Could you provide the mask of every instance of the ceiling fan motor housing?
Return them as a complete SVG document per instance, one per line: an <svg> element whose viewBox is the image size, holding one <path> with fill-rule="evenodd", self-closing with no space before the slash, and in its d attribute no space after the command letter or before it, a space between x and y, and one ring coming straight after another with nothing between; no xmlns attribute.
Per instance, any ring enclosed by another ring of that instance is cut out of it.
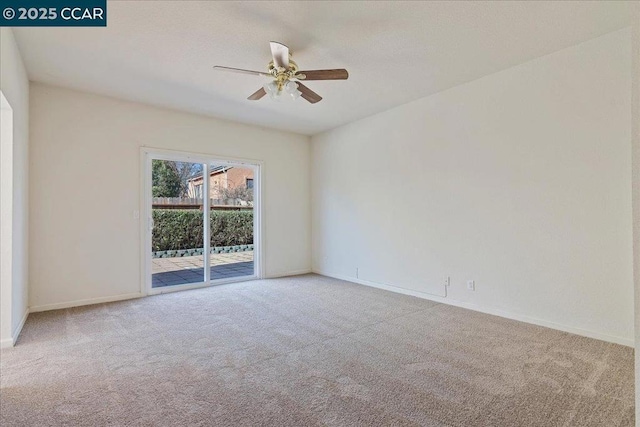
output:
<svg viewBox="0 0 640 427"><path fill-rule="evenodd" d="M273 75L278 85L280 91L288 81L293 78L302 80L306 77L302 74L296 75L299 69L296 63L291 58L291 54L289 54L289 65L288 69L281 67L276 67L273 60L269 62L268 69L269 74Z"/></svg>

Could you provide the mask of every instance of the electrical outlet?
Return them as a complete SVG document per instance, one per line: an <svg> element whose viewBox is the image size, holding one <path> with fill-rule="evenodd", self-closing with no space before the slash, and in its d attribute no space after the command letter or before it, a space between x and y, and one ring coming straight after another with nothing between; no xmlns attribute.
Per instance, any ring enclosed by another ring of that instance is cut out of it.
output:
<svg viewBox="0 0 640 427"><path fill-rule="evenodd" d="M450 277L448 276L444 276L442 279L441 284L445 287L451 286L450 285Z"/></svg>
<svg viewBox="0 0 640 427"><path fill-rule="evenodd" d="M356 267L356 278L359 278L359 269L360 268Z"/></svg>
<svg viewBox="0 0 640 427"><path fill-rule="evenodd" d="M140 218L140 212L138 210L134 210L133 213L133 219L137 219L136 220Z"/></svg>
<svg viewBox="0 0 640 427"><path fill-rule="evenodd" d="M475 291L475 282L474 280L470 280L468 281L467 282L467 289L471 291Z"/></svg>

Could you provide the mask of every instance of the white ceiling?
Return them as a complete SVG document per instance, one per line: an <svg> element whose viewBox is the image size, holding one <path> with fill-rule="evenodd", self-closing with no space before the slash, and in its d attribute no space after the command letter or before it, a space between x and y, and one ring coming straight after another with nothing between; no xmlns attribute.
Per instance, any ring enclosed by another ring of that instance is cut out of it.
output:
<svg viewBox="0 0 640 427"><path fill-rule="evenodd" d="M277 2L109 1L107 28L14 28L15 34L31 80L57 85L170 108L307 134L314 134L434 93L630 25L632 2ZM269 40L276 40L288 45L301 69L348 68L350 80L311 82L306 84L325 98L319 104L311 105L301 99L290 103L277 103L266 97L258 102L245 99L265 82L266 78L213 71L213 64L263 71L270 60Z"/></svg>

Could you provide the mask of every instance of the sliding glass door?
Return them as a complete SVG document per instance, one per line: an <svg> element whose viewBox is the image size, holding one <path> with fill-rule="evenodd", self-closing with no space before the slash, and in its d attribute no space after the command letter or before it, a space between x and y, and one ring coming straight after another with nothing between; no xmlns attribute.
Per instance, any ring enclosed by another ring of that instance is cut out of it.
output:
<svg viewBox="0 0 640 427"><path fill-rule="evenodd" d="M237 165L211 163L209 167L210 181L210 239L211 243L210 256L210 280L216 280L254 275L254 183L255 177L254 168L250 167Z"/></svg>
<svg viewBox="0 0 640 427"><path fill-rule="evenodd" d="M146 210L148 225L145 234L147 285L150 294L258 277L256 236L258 232L259 165L237 162L209 160L194 156L176 156L146 152Z"/></svg>

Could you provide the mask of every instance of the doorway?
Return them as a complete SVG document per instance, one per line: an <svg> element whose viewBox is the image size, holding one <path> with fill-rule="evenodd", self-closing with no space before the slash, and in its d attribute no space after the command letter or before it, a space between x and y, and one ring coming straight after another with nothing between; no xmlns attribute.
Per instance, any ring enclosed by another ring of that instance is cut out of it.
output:
<svg viewBox="0 0 640 427"><path fill-rule="evenodd" d="M144 181L144 249L146 293L153 294L253 279L260 277L260 211L261 165L257 162L212 158L192 154L145 150L143 152L145 174Z"/></svg>

